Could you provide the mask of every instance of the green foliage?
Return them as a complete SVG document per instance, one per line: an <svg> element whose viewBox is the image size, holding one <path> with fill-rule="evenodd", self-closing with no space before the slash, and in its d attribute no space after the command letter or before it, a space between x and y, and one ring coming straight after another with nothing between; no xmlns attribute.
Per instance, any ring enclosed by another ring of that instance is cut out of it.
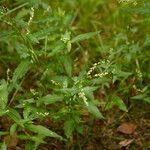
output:
<svg viewBox="0 0 150 150"><path fill-rule="evenodd" d="M143 88L138 95L131 97L131 99L136 100L144 101L145 102L150 103L150 99L149 94L150 94L148 88L148 86L147 86Z"/></svg>
<svg viewBox="0 0 150 150"><path fill-rule="evenodd" d="M100 33L98 32L89 32L91 33L87 33L79 35L75 37L71 40L71 43L78 42L89 39L94 36Z"/></svg>
<svg viewBox="0 0 150 150"><path fill-rule="evenodd" d="M6 108L8 100L8 93L7 84L5 80L3 80L1 81L0 90L0 110L4 110Z"/></svg>
<svg viewBox="0 0 150 150"><path fill-rule="evenodd" d="M87 107L88 111L92 114L97 118L102 119L104 118L100 111L98 109L93 103L89 103Z"/></svg>
<svg viewBox="0 0 150 150"><path fill-rule="evenodd" d="M111 101L106 104L105 109L110 109L114 106L117 106L122 110L127 112L128 111L126 106L122 100L122 99L117 96L113 95L111 99Z"/></svg>
<svg viewBox="0 0 150 150"><path fill-rule="evenodd" d="M150 46L149 9L150 5L148 1L131 1L119 3L119 1L91 0L76 0L72 1L68 0L60 1L22 0L10 1L2 0L0 3L0 62L0 79L0 116L9 118L12 122L8 131L0 131L0 136L4 137L5 135L17 133L17 139L29 141L25 146L25 150L37 149L40 144L46 144L45 138L52 137L68 143L69 140L70 144L75 135L85 136L87 123L93 121L93 119L106 119L104 113L111 110L115 107L122 111L128 112L128 105L127 101L135 101L139 100L150 104L149 91L150 72L148 69L150 66L149 60L150 56L149 50ZM58 124L63 124L60 128L64 131L60 136L55 129L50 130L51 123L48 127L38 123L46 119L50 120ZM1 142L1 149L7 149L7 145ZM103 98L100 96L103 92Z"/></svg>
<svg viewBox="0 0 150 150"><path fill-rule="evenodd" d="M42 136L43 135L44 136L48 136L60 139L62 140L62 137L55 133L51 131L45 127L41 126L42 125L38 125L28 124L30 125L26 125L26 129L27 128L33 132L40 134Z"/></svg>
<svg viewBox="0 0 150 150"><path fill-rule="evenodd" d="M13 76L11 82L9 86L9 91L10 93L13 89L13 88L17 89L18 85L18 83L17 82L24 77L27 71L29 70L30 66L30 62L27 60L23 60L18 66L15 70L13 74Z"/></svg>

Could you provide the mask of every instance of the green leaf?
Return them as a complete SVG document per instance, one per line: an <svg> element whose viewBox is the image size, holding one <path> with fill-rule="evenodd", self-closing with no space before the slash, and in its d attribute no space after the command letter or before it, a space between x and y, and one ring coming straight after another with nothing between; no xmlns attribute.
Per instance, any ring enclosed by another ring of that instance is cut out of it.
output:
<svg viewBox="0 0 150 150"><path fill-rule="evenodd" d="M127 108L122 99L119 97L115 95L113 95L111 101L106 104L105 108L106 110L110 109L114 106L118 106L119 108L120 109L126 112L128 112Z"/></svg>
<svg viewBox="0 0 150 150"><path fill-rule="evenodd" d="M146 97L145 99L144 97L144 101L148 103L150 103L150 97Z"/></svg>
<svg viewBox="0 0 150 150"><path fill-rule="evenodd" d="M29 34L28 33L27 38L29 38L30 41L34 44L35 43L39 43L38 39L34 36L32 35L34 34Z"/></svg>
<svg viewBox="0 0 150 150"><path fill-rule="evenodd" d="M0 116L4 116L8 111L9 110L0 110Z"/></svg>
<svg viewBox="0 0 150 150"><path fill-rule="evenodd" d="M12 83L11 83L9 88L9 92L11 92L14 87L16 87L17 81L20 79L26 74L30 67L30 62L28 60L25 60L21 61L21 62L15 70L12 78Z"/></svg>
<svg viewBox="0 0 150 150"><path fill-rule="evenodd" d="M69 94L73 96L75 94L79 93L81 91L79 90L81 89L77 88L72 87L74 88L69 88L57 89L53 89L57 92L60 92L64 94Z"/></svg>
<svg viewBox="0 0 150 150"><path fill-rule="evenodd" d="M0 86L0 110L5 109L7 105L8 99L8 93L7 84L5 80L2 80Z"/></svg>
<svg viewBox="0 0 150 150"><path fill-rule="evenodd" d="M39 125L28 124L30 125L26 125L26 128L31 131L42 135L52 137L57 138L61 140L64 139L56 133L50 130L43 126Z"/></svg>
<svg viewBox="0 0 150 150"><path fill-rule="evenodd" d="M55 46L57 47L54 47L52 51L48 54L48 58L49 57L53 56L57 54L65 48L65 44L63 43L57 43L59 44Z"/></svg>
<svg viewBox="0 0 150 150"><path fill-rule="evenodd" d="M16 136L18 137L18 138L22 140L30 140L36 142L45 144L47 142L42 141L44 140L38 137L39 136L34 136L22 134Z"/></svg>
<svg viewBox="0 0 150 150"><path fill-rule="evenodd" d="M17 124L15 122L12 126L11 124L10 131L10 135L12 135L16 132L17 128Z"/></svg>
<svg viewBox="0 0 150 150"><path fill-rule="evenodd" d="M146 94L141 94L131 97L131 99L138 100L143 100L146 96Z"/></svg>
<svg viewBox="0 0 150 150"><path fill-rule="evenodd" d="M71 137L72 134L75 129L75 121L71 119L66 121L65 120L64 126L64 130L65 134L67 137L67 138Z"/></svg>
<svg viewBox="0 0 150 150"><path fill-rule="evenodd" d="M46 36L52 36L53 34L51 33L56 32L57 32L58 28L59 27L52 26L54 27L45 28L47 29L43 28L43 30L38 30L38 32L34 33L33 32L33 36L37 38L37 40L40 40L45 39Z"/></svg>
<svg viewBox="0 0 150 150"><path fill-rule="evenodd" d="M15 82L20 79L25 75L28 70L30 65L28 64L30 64L29 60L25 60L21 61L21 62L15 70L13 76L12 81Z"/></svg>
<svg viewBox="0 0 150 150"><path fill-rule="evenodd" d="M84 133L84 129L81 125L79 126L80 125L76 126L76 131L81 134L83 135Z"/></svg>
<svg viewBox="0 0 150 150"><path fill-rule="evenodd" d="M93 92L99 87L91 87L93 86L89 87L91 86L87 86L83 88L82 89L88 99L89 97L90 100L94 100L94 97Z"/></svg>
<svg viewBox="0 0 150 150"><path fill-rule="evenodd" d="M101 113L97 107L98 106L96 106L91 102L89 102L87 106L86 106L88 110L88 112L89 112L95 116L96 118L103 119L104 117Z"/></svg>
<svg viewBox="0 0 150 150"><path fill-rule="evenodd" d="M89 39L99 34L101 32L99 31L95 32L91 32L83 34L81 34L75 37L71 40L71 43L79 42L85 40Z"/></svg>
<svg viewBox="0 0 150 150"><path fill-rule="evenodd" d="M98 87L94 86L96 87L92 86L87 86L83 88L83 91L89 93L87 92L92 92L96 90Z"/></svg>
<svg viewBox="0 0 150 150"><path fill-rule="evenodd" d="M7 144L6 146L5 142L3 142L0 148L0 150L7 150Z"/></svg>
<svg viewBox="0 0 150 150"><path fill-rule="evenodd" d="M61 57L61 61L63 65L68 76L72 76L72 64L73 66L72 60L70 56L71 55L64 55L66 56Z"/></svg>
<svg viewBox="0 0 150 150"><path fill-rule="evenodd" d="M122 110L128 112L127 108L123 101L120 97L116 96L115 95L114 100L116 105Z"/></svg>
<svg viewBox="0 0 150 150"><path fill-rule="evenodd" d="M10 118L15 122L15 123L20 124L20 120L22 119L20 115L17 110L11 108L7 109L9 110L7 114L9 117Z"/></svg>
<svg viewBox="0 0 150 150"><path fill-rule="evenodd" d="M25 150L34 150L34 146L35 147L33 142L29 141L30 142L26 143L25 148Z"/></svg>
<svg viewBox="0 0 150 150"><path fill-rule="evenodd" d="M113 83L117 80L122 80L126 79L131 75L133 74L130 72L125 72L121 70L117 69L116 68L114 72L113 70Z"/></svg>
<svg viewBox="0 0 150 150"><path fill-rule="evenodd" d="M145 2L143 7L136 8L128 9L127 11L141 14L146 14L144 15L149 14L150 14L150 2L148 1L146 2Z"/></svg>
<svg viewBox="0 0 150 150"><path fill-rule="evenodd" d="M142 93L144 94L140 94L132 97L130 98L134 100L139 100L144 101L148 103L150 103L150 98L146 93Z"/></svg>
<svg viewBox="0 0 150 150"><path fill-rule="evenodd" d="M45 96L38 99L38 103L43 104L44 102L45 105L52 104L59 101L62 101L63 97L63 96L58 95L60 96L56 95L53 95L49 94Z"/></svg>
<svg viewBox="0 0 150 150"><path fill-rule="evenodd" d="M8 132L0 131L0 137L4 135L6 135L10 133Z"/></svg>

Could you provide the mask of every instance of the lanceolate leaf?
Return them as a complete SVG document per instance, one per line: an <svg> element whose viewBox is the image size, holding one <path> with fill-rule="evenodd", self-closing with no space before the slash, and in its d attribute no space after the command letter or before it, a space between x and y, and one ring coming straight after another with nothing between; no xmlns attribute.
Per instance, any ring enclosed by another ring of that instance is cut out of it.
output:
<svg viewBox="0 0 150 150"><path fill-rule="evenodd" d="M8 97L8 93L7 84L5 80L2 80L0 86L0 110L5 109L6 105L7 105Z"/></svg>
<svg viewBox="0 0 150 150"><path fill-rule="evenodd" d="M26 143L25 148L25 150L34 150L34 143L32 141L28 141L30 142Z"/></svg>
<svg viewBox="0 0 150 150"><path fill-rule="evenodd" d="M63 138L56 133L50 130L43 126L39 125L38 125L28 124L30 125L26 125L26 128L33 132L40 134L44 136L47 136L57 138L61 140L63 140Z"/></svg>
<svg viewBox="0 0 150 150"><path fill-rule="evenodd" d="M141 94L131 97L131 99L136 100L144 101L148 103L150 103L150 98L146 93L142 93L144 94Z"/></svg>
<svg viewBox="0 0 150 150"><path fill-rule="evenodd" d="M7 112L7 110L0 110L0 116L2 116L6 114Z"/></svg>
<svg viewBox="0 0 150 150"><path fill-rule="evenodd" d="M141 94L131 97L131 99L138 100L143 100L146 96L146 94Z"/></svg>
<svg viewBox="0 0 150 150"><path fill-rule="evenodd" d="M105 109L110 109L114 106L118 106L119 108L120 109L127 112L128 111L126 106L121 98L115 95L113 95L111 99L111 101L106 104Z"/></svg>
<svg viewBox="0 0 150 150"><path fill-rule="evenodd" d="M17 129L17 124L15 122L12 126L11 124L10 131L10 135L16 134L15 133Z"/></svg>
<svg viewBox="0 0 150 150"><path fill-rule="evenodd" d="M0 148L2 150L7 150L7 144L6 146L5 142L3 142Z"/></svg>
<svg viewBox="0 0 150 150"><path fill-rule="evenodd" d="M99 34L101 32L97 31L99 32L91 32L83 34L81 34L75 37L71 40L71 44L72 43L78 42L89 39Z"/></svg>
<svg viewBox="0 0 150 150"><path fill-rule="evenodd" d="M128 111L126 106L122 99L120 97L116 96L115 95L114 100L116 105L122 110L127 112Z"/></svg>
<svg viewBox="0 0 150 150"><path fill-rule="evenodd" d="M54 103L62 100L63 98L63 96L58 95L56 95L52 94L54 95L49 94L45 96L38 99L38 101L41 105L42 104L44 103L45 105L49 104L53 104Z"/></svg>
<svg viewBox="0 0 150 150"><path fill-rule="evenodd" d="M66 121L65 120L64 127L65 135L69 138L72 134L75 129L75 121L71 119Z"/></svg>
<svg viewBox="0 0 150 150"><path fill-rule="evenodd" d="M17 137L22 140L28 140L41 143L45 144L47 142L43 141L43 139L38 137L39 136L34 136L22 134L19 134ZM28 148L27 150L29 150Z"/></svg>
<svg viewBox="0 0 150 150"><path fill-rule="evenodd" d="M71 55L66 55L62 57L61 60L66 72L68 75L68 76L72 76L72 67L73 65L72 60L70 56Z"/></svg>
<svg viewBox="0 0 150 150"><path fill-rule="evenodd" d="M20 115L17 110L11 108L7 109L9 110L7 114L15 123L20 124L21 119L22 119Z"/></svg>
<svg viewBox="0 0 150 150"><path fill-rule="evenodd" d="M88 112L89 112L95 116L97 118L101 118L99 119L105 118L103 116L97 107L98 106L95 106L91 101L90 103L89 101L88 106L86 106L88 110Z"/></svg>
<svg viewBox="0 0 150 150"><path fill-rule="evenodd" d="M12 81L15 82L23 77L26 73L28 71L30 62L27 60L23 60L18 66L15 71L13 75Z"/></svg>
<svg viewBox="0 0 150 150"><path fill-rule="evenodd" d="M13 75L12 82L10 85L9 90L10 93L12 90L16 85L18 80L22 78L24 78L22 77L26 74L30 67L30 62L27 60L23 60L18 66L15 70Z"/></svg>
<svg viewBox="0 0 150 150"><path fill-rule="evenodd" d="M65 48L65 47L64 43L58 43L58 45L54 48L53 49L48 55L50 57L57 54Z"/></svg>

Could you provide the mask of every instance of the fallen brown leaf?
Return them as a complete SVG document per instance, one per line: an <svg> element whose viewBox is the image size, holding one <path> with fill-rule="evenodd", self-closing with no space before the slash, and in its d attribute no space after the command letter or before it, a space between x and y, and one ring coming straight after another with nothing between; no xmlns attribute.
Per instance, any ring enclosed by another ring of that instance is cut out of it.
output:
<svg viewBox="0 0 150 150"><path fill-rule="evenodd" d="M124 147L126 147L131 144L134 140L132 139L126 139L122 141L119 143L119 144L121 148Z"/></svg>
<svg viewBox="0 0 150 150"><path fill-rule="evenodd" d="M127 123L122 123L117 129L117 131L125 134L130 134L134 133L135 130L137 126L136 125L132 123L126 122Z"/></svg>

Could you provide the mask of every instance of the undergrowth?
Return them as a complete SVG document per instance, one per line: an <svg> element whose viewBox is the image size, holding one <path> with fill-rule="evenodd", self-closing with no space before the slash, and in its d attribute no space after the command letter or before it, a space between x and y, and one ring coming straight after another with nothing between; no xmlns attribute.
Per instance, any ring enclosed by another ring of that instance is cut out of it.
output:
<svg viewBox="0 0 150 150"><path fill-rule="evenodd" d="M1 0L0 3L0 100L0 114L1 118L7 118L10 122L8 128L0 131L1 147L4 150L11 146L11 138L21 141L29 141L25 145L24 149L29 150L38 149L39 144L46 144L45 137L51 137L63 141L67 147L72 147L75 134L84 136L85 132L88 128L88 123L96 119L107 119L104 114L116 107L127 113L130 103L137 101L140 103L150 103L149 90L150 72L149 68L150 64L149 60L150 56L149 50L150 46L150 22L149 18L150 10L150 3L147 1L134 1L88 0L78 0L50 1L30 0L26 1L22 0ZM56 123L61 125L62 132L60 133L46 126L40 124L39 122L46 119L49 119Z"/></svg>

